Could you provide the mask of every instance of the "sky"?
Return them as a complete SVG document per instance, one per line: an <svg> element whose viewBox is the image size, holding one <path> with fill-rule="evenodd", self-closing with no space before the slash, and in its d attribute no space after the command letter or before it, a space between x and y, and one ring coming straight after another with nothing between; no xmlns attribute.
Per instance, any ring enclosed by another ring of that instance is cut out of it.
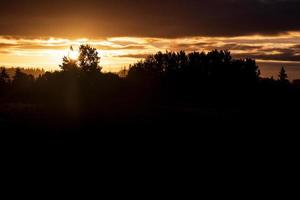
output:
<svg viewBox="0 0 300 200"><path fill-rule="evenodd" d="M293 70L293 76L298 73L297 68L300 64L300 0L150 0L19 0L0 0L0 66L42 67L49 70L57 70L63 56L69 54L69 48L72 44L75 50L80 44L90 44L98 49L101 57L101 64L106 71L117 71L121 68L142 59L149 54L159 51L176 51L180 50L193 51L208 51L214 49L229 49L236 58L252 57L256 59L261 67L266 69L264 73L272 74L270 70L277 70L281 65L286 66Z"/></svg>

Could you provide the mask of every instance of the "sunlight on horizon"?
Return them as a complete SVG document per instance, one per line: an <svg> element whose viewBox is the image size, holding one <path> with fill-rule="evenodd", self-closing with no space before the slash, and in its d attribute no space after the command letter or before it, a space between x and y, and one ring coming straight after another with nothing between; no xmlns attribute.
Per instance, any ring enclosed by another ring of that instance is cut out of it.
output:
<svg viewBox="0 0 300 200"><path fill-rule="evenodd" d="M188 52L195 51L209 51L215 49L228 49L232 52L233 56L238 58L252 56L260 62L275 63L284 63L299 64L299 60L285 58L285 52L294 48L294 46L300 43L300 32L289 32L284 34L268 36L260 35L254 35L234 37L206 37L200 36L176 38L158 38L136 37L114 37L103 39L94 39L82 38L76 39L56 38L52 37L48 38L20 38L5 36L0 36L0 66L14 67L39 68L43 68L46 70L58 70L64 56L68 56L72 59L78 58L78 49L81 44L88 44L98 49L99 54L101 58L100 64L104 71L118 72L122 67L126 67L146 57L146 55L153 54L159 51L177 51L184 50ZM73 50L69 50L72 46Z"/></svg>
<svg viewBox="0 0 300 200"><path fill-rule="evenodd" d="M71 46L68 52L68 57L73 60L77 60L79 55L79 53L77 49L75 49L74 51L73 46Z"/></svg>

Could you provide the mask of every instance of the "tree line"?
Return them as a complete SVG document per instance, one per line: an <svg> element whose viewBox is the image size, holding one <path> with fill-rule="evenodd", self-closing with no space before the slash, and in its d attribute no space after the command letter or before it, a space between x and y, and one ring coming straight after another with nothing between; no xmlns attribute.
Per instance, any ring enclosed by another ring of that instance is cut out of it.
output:
<svg viewBox="0 0 300 200"><path fill-rule="evenodd" d="M163 154L164 160L173 150L176 154L188 155L192 152L191 161L200 156L199 151L210 151L216 147L218 154L224 150L233 146L234 151L239 152L242 146L246 145L247 152L257 149L257 143L272 144L282 147L282 143L272 141L281 141L285 134L290 133L288 137L292 135L294 131L286 131L297 125L299 112L300 90L290 83L283 67L276 78L261 78L258 65L252 58L240 59L233 59L229 51L215 50L207 53L203 52L160 52L149 56L144 60L131 65L129 69L122 72L122 77L112 73L103 73L100 64L101 59L96 49L88 45L82 45L79 49L78 59L73 59L67 56L63 58L60 71L46 72L36 78L17 68L13 77L9 76L4 68L0 71L0 131L2 135L12 137L12 142L8 143L9 149L16 146L23 151L30 146L38 146L35 151L45 148L45 143L55 144L54 149L61 145L70 152L78 148L78 155L84 150L88 149L87 156L97 148L101 149L101 155L116 149L117 154L133 146L132 151L125 156L138 151L140 157L145 157L144 152L140 149L150 152L167 150L168 154ZM280 134L274 134L274 130L280 130ZM69 154L63 154L64 159L68 158ZM240 152L241 157L246 156ZM17 135L11 133L15 131Z"/></svg>
<svg viewBox="0 0 300 200"><path fill-rule="evenodd" d="M144 60L131 65L127 71L122 73L127 75L120 78L114 74L101 72L100 61L100 57L96 49L88 45L81 45L79 49L79 54L78 59L73 59L65 56L61 65L60 64L61 71L52 72L48 72L41 74L36 78L32 75L23 72L18 67L11 79L5 68L1 68L0 79L0 85L1 97L13 91L17 93L26 93L43 86L54 87L49 85L61 82L61 86L71 85L72 83L86 85L86 89L92 85L96 85L100 88L107 87L104 85L99 85L98 82L122 82L126 81L131 83L135 83L135 87L150 87L159 86L159 89L172 90L196 90L200 88L220 87L230 89L240 87L247 87L256 85L263 82L272 82L272 84L277 84L286 85L290 84L284 68L279 72L278 79L268 78L261 78L259 68L254 60L250 58L244 59L233 59L229 51L215 50L207 53L201 52L195 52L187 53L183 51L177 52L160 52L149 56ZM54 79L60 79L55 82Z"/></svg>
<svg viewBox="0 0 300 200"><path fill-rule="evenodd" d="M67 56L63 58L60 71L42 73L36 78L32 75L27 74L17 68L12 78L8 75L5 68L0 69L0 96L2 102L18 102L42 105L52 111L56 110L60 113L68 113L72 115L80 115L77 113L100 113L104 110L111 110L123 112L130 112L135 109L144 108L150 105L171 105L177 102L194 103L204 105L210 104L223 106L234 105L245 105L253 107L257 106L256 99L260 97L260 103L269 105L268 101L274 102L274 99L291 98L290 95L299 94L289 80L284 68L279 72L278 79L260 77L260 70L254 59L249 58L243 59L234 59L229 51L223 50L214 50L207 53L203 52L195 52L187 53L183 51L177 52L159 52L130 66L128 70L123 70L123 76L111 73L103 73L100 64L101 59L96 49L88 45L80 45L78 59L73 59Z"/></svg>

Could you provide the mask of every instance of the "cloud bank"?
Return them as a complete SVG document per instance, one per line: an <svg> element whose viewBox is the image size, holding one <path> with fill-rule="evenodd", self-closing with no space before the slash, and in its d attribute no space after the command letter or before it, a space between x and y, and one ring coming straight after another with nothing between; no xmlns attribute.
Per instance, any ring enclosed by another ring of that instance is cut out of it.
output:
<svg viewBox="0 0 300 200"><path fill-rule="evenodd" d="M45 0L41 1L31 0L1 0L1 5L6 5L0 7L0 35L39 36L68 37L84 37L95 38L123 36L150 37L159 37L168 38L192 36L235 36L259 34L268 35L278 34L291 31L300 31L300 1L296 0L194 0L84 0Z"/></svg>

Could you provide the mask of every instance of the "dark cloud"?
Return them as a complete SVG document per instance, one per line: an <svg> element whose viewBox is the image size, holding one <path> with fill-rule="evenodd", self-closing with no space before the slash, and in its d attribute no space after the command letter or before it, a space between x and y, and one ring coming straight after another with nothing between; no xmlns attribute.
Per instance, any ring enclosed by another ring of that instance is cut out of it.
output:
<svg viewBox="0 0 300 200"><path fill-rule="evenodd" d="M238 58L242 58L249 57L255 59L263 60L268 61L266 60L279 61L283 61L296 62L300 62L300 55L295 52L295 50L291 49L282 49L277 51L279 52L275 54L265 53L270 51L262 52L253 53L241 54L233 54L234 56Z"/></svg>
<svg viewBox="0 0 300 200"><path fill-rule="evenodd" d="M53 46L37 44L21 43L11 44L13 43L0 43L0 50L10 51L8 50L12 48L14 49L31 50L51 50L66 49L70 47L66 45L53 45Z"/></svg>
<svg viewBox="0 0 300 200"><path fill-rule="evenodd" d="M4 49L10 48L16 46L14 44L0 43L0 48L1 50Z"/></svg>
<svg viewBox="0 0 300 200"><path fill-rule="evenodd" d="M240 44L234 43L230 43L228 44L223 45L217 48L219 49L234 50L257 50L263 47L263 45L250 45Z"/></svg>
<svg viewBox="0 0 300 200"><path fill-rule="evenodd" d="M234 58L250 58L262 61L286 62L290 62L295 63L295 62L300 63L300 56L298 48L298 46L293 46L289 48L265 48L262 46L253 46L238 44L227 44L229 45L224 45L220 47L211 46L207 46L205 50L223 49L227 49L231 51ZM134 58L139 59L146 58L150 53L148 54L131 54L119 55L116 57L127 58ZM184 49L189 49L189 51L193 51L197 50L192 44L190 45L186 44L188 45L185 45ZM169 48L175 51L178 51L182 49L180 49L176 47L175 49ZM236 51L241 51L245 53L236 53Z"/></svg>
<svg viewBox="0 0 300 200"><path fill-rule="evenodd" d="M299 51L300 51L300 44L297 44L293 46L293 49L295 49Z"/></svg>
<svg viewBox="0 0 300 200"><path fill-rule="evenodd" d="M118 46L110 45L112 46L106 45L108 46L102 45L98 46L99 48L100 49L106 49L104 48L111 50L141 50L145 49L145 46L143 45L130 45Z"/></svg>
<svg viewBox="0 0 300 200"><path fill-rule="evenodd" d="M92 46L100 50L140 50L145 49L145 46L138 45L134 45L120 46L103 45L102 45L96 45Z"/></svg>
<svg viewBox="0 0 300 200"><path fill-rule="evenodd" d="M127 58L142 59L146 58L150 55L152 54L127 54L123 55L119 55L114 57Z"/></svg>
<svg viewBox="0 0 300 200"><path fill-rule="evenodd" d="M300 1L296 0L186 0L84 0L45 0L41 1L33 0L1 0L0 15L0 35L43 36L80 37L101 37L124 36L170 37L203 35L214 36L231 36L255 34L276 34L288 31L296 31L300 30Z"/></svg>
<svg viewBox="0 0 300 200"><path fill-rule="evenodd" d="M0 49L0 54L8 54L11 53L7 50L4 50Z"/></svg>
<svg viewBox="0 0 300 200"><path fill-rule="evenodd" d="M183 43L175 44L170 45L169 49L171 49L173 51L179 51L183 50L188 51L195 51L200 50L200 51L209 46L214 45L214 43L210 42L196 42L198 43L187 44Z"/></svg>
<svg viewBox="0 0 300 200"><path fill-rule="evenodd" d="M16 49L17 48L25 50L57 50L61 49L59 50L64 50L69 48L69 46L65 45L60 45L50 46L44 45L32 44L28 44L24 45L20 44L21 45L16 45Z"/></svg>

